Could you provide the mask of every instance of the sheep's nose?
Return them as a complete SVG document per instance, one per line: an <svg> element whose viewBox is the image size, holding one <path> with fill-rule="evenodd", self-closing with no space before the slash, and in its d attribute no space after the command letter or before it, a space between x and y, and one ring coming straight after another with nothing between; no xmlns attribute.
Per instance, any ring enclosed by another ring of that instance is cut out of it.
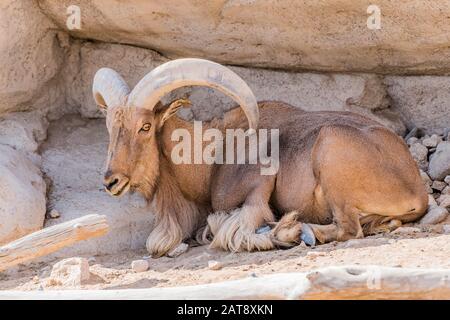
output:
<svg viewBox="0 0 450 320"><path fill-rule="evenodd" d="M108 171L105 175L103 184L107 192L115 196L121 195L122 192L128 187L129 183L129 179L124 175L119 173L117 174L113 174Z"/></svg>

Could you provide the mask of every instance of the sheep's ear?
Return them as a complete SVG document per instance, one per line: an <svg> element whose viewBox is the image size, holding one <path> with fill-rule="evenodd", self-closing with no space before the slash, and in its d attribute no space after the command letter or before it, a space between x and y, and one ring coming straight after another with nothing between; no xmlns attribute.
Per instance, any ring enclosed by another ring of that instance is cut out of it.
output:
<svg viewBox="0 0 450 320"><path fill-rule="evenodd" d="M176 113L180 108L185 107L191 106L191 104L190 100L183 98L182 99L178 99L170 103L168 107L164 109L166 110L161 111L160 116L158 123L158 129L162 128L166 120L167 120L171 117L176 114Z"/></svg>
<svg viewBox="0 0 450 320"><path fill-rule="evenodd" d="M96 93L94 96L94 97L96 104L100 110L105 116L108 108L108 107L103 97L100 93Z"/></svg>

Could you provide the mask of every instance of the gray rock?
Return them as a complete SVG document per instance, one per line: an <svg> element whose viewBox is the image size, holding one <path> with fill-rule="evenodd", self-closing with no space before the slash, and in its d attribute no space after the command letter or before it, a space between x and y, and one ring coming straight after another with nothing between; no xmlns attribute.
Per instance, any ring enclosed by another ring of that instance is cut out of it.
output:
<svg viewBox="0 0 450 320"><path fill-rule="evenodd" d="M446 209L450 208L450 195L441 195L438 199L437 201L441 207L448 208Z"/></svg>
<svg viewBox="0 0 450 320"><path fill-rule="evenodd" d="M117 1L113 7L110 0L79 0L74 2L82 8L82 29L69 31L74 37L121 43L128 43L138 47L156 48L165 55L173 57L182 56L206 57L218 62L290 70L326 70L330 71L426 74L448 74L450 70L450 49L444 45L441 36L450 33L445 2L439 2L440 6L428 1L418 1L414 6L402 1L379 1L375 3L381 8L381 30L369 30L366 21L369 16L366 12L369 2L342 0L331 5L327 2L286 0L282 1L271 0L261 1L237 0L230 1L216 0L200 1L164 1L158 0L136 1ZM72 1L39 0L39 5L44 13L52 18L60 28L66 30L67 8ZM427 43L418 51L416 43ZM391 12L399 13L393 22Z"/></svg>
<svg viewBox="0 0 450 320"><path fill-rule="evenodd" d="M444 178L444 182L446 182L449 186L450 184L450 175L448 175Z"/></svg>
<svg viewBox="0 0 450 320"><path fill-rule="evenodd" d="M436 134L431 135L433 136L423 139L422 144L427 147L430 148L438 147L436 146L443 140Z"/></svg>
<svg viewBox="0 0 450 320"><path fill-rule="evenodd" d="M450 186L448 186L444 188L441 192L441 194L446 195L450 195Z"/></svg>
<svg viewBox="0 0 450 320"><path fill-rule="evenodd" d="M440 206L431 209L420 221L421 224L436 224L441 222L446 219L449 213L447 209Z"/></svg>
<svg viewBox="0 0 450 320"><path fill-rule="evenodd" d="M438 146L436 152L432 156L430 160L428 173L433 180L442 180L448 175L450 175L450 142L441 142Z"/></svg>
<svg viewBox="0 0 450 320"><path fill-rule="evenodd" d="M448 185L445 182L436 180L434 181L433 181L432 185L432 189L440 191L441 191Z"/></svg>
<svg viewBox="0 0 450 320"><path fill-rule="evenodd" d="M420 174L421 177L424 184L430 186L431 186L433 182L426 172L422 171L424 170L419 170Z"/></svg>
<svg viewBox="0 0 450 320"><path fill-rule="evenodd" d="M170 257L174 258L179 256L187 251L189 247L189 245L185 243L182 243L179 245L167 254Z"/></svg>
<svg viewBox="0 0 450 320"><path fill-rule="evenodd" d="M416 137L411 137L406 140L406 141L409 146L410 146L415 143L420 142L418 138Z"/></svg>
<svg viewBox="0 0 450 320"><path fill-rule="evenodd" d="M410 149L411 154L418 164L421 169L426 170L428 163L427 158L428 154L428 150L426 147L419 143L414 143L414 144L410 146L409 151Z"/></svg>

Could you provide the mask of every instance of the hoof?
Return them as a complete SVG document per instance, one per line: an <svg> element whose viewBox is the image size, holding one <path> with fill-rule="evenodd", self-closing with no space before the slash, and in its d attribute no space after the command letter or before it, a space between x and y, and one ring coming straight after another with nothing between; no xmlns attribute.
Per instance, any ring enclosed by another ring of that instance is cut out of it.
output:
<svg viewBox="0 0 450 320"><path fill-rule="evenodd" d="M263 234L267 233L271 231L271 227L267 225L265 225L261 227L256 230L256 234Z"/></svg>
<svg viewBox="0 0 450 320"><path fill-rule="evenodd" d="M302 225L302 230L301 234L300 239L305 242L306 245L311 246L315 246L316 244L316 239L311 227L308 224L304 223Z"/></svg>

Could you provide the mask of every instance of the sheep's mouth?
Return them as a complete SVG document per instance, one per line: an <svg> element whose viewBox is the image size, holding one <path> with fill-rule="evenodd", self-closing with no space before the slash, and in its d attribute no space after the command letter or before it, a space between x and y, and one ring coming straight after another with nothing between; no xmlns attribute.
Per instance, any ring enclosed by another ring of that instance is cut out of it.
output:
<svg viewBox="0 0 450 320"><path fill-rule="evenodd" d="M106 188L106 190L110 195L115 197L119 197L127 193L130 189L130 181L127 179L123 179L123 180L115 184L110 189Z"/></svg>

